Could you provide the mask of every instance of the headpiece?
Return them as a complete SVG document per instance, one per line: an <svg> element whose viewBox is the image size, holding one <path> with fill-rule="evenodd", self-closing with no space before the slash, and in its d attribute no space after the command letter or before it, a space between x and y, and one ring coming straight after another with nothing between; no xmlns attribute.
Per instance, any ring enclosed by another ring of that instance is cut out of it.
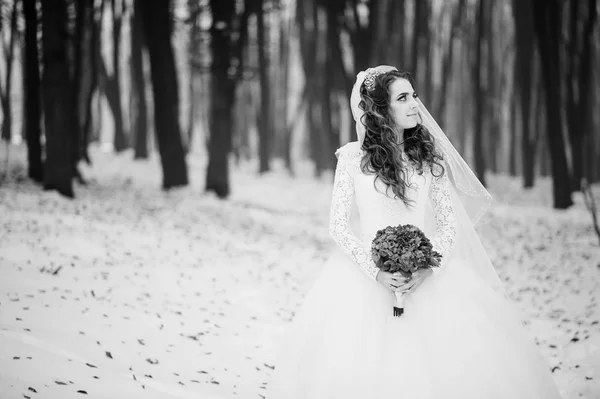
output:
<svg viewBox="0 0 600 399"><path fill-rule="evenodd" d="M373 91L375 87L375 83L376 77L386 72L389 72L390 69L384 68L385 66L380 67L368 68L365 72L364 84L365 88L369 91ZM394 69L396 69L392 67L388 67Z"/></svg>

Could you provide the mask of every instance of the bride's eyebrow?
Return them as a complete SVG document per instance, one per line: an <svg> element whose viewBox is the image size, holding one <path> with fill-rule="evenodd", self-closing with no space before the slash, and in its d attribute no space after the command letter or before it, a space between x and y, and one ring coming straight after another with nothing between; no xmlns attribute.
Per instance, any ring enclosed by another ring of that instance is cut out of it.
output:
<svg viewBox="0 0 600 399"><path fill-rule="evenodd" d="M403 93L399 93L396 97L400 97L404 95L409 95L409 92L401 92Z"/></svg>

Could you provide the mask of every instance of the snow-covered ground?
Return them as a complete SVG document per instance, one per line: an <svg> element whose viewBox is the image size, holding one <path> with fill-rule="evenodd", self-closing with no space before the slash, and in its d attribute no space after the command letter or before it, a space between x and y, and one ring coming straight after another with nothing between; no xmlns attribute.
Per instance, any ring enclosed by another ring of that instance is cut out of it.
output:
<svg viewBox="0 0 600 399"><path fill-rule="evenodd" d="M191 186L169 192L161 192L158 159L134 163L131 153L116 155L92 149L93 167L82 168L90 185L76 188L77 200L64 199L53 192L44 192L21 177L26 175L24 147L10 147L10 176L0 187L0 398L66 398L86 396L97 398L261 398L275 362L277 340L332 247L326 226L329 209L330 176L314 181L305 166L295 180L278 171L258 178L254 164L239 165L232 174L232 199L223 202L203 192L204 158L194 154L189 157ZM532 191L521 191L519 179L490 175L490 190L497 200L485 224L480 227L483 240L512 297L518 304L565 398L600 398L600 250L581 196L573 208L562 212L551 210L550 181L542 180ZM0 149L3 175L6 148Z"/></svg>

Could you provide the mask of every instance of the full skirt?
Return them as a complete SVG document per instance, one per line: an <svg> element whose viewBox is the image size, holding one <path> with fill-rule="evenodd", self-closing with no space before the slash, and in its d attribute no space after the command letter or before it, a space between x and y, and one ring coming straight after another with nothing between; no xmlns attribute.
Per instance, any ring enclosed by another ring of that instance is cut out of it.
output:
<svg viewBox="0 0 600 399"><path fill-rule="evenodd" d="M274 372L268 384L267 399L550 399L560 398L549 369L519 318L517 310L502 294L493 290L460 261L450 260L439 273L426 279L423 284L405 298L402 317L393 317L394 296L389 290L369 278L345 255L338 254L328 260L284 336Z"/></svg>

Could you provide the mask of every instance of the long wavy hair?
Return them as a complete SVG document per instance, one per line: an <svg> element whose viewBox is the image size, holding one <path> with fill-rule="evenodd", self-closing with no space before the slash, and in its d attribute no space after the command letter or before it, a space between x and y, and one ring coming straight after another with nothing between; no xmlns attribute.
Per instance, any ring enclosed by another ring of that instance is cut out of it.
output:
<svg viewBox="0 0 600 399"><path fill-rule="evenodd" d="M358 106L365 112L361 119L366 129L365 137L361 148L366 152L361 161L361 168L364 173L376 174L375 183L380 180L386 185L387 190L391 189L395 197L401 200L408 206L411 202L405 193L409 187L407 171L407 163L411 163L419 175L423 174L425 168L429 168L435 177L440 177L445 172L442 163L444 157L435 149L435 139L425 127L419 123L413 128L405 129L401 138L408 161L402 157L402 150L398 143L399 130L389 110L390 104L390 86L396 79L406 79L414 86L413 80L408 72L393 70L376 76L374 89L370 91L363 85L360 92L362 98Z"/></svg>

